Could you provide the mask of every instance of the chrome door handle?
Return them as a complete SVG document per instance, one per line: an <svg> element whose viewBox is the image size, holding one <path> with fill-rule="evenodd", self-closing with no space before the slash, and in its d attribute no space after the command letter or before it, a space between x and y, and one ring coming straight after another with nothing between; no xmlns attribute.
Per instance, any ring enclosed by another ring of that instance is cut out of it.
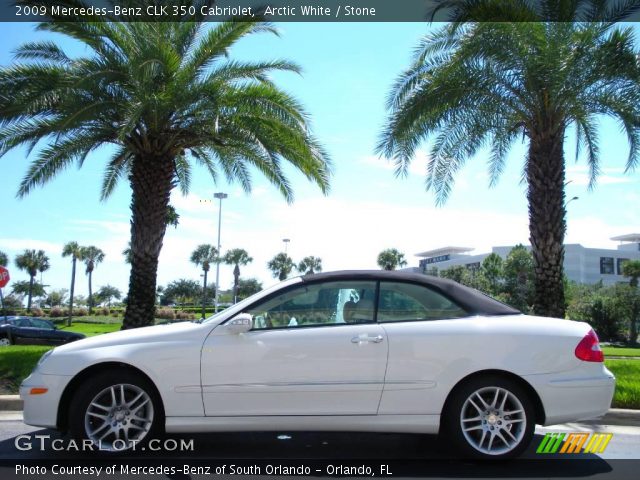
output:
<svg viewBox="0 0 640 480"><path fill-rule="evenodd" d="M368 343L380 343L384 340L382 335L372 336L366 335L362 335L360 336L352 337L351 342L355 344L367 342Z"/></svg>

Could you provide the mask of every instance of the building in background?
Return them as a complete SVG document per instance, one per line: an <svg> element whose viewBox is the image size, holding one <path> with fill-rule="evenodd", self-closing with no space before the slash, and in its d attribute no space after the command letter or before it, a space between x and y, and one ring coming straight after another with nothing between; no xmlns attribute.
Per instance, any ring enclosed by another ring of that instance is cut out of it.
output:
<svg viewBox="0 0 640 480"><path fill-rule="evenodd" d="M620 243L616 249L589 248L578 244L565 244L564 271L569 280L585 284L593 284L601 281L605 284L628 281L622 274L622 266L626 260L640 260L640 234L635 233L610 238ZM474 249L470 248L449 246L416 254L420 259L418 268L413 269L427 274L435 267L440 271L458 265L463 265L471 269L479 269L483 260L491 253L475 254L470 254ZM514 246L499 246L492 248L492 252L498 254L504 259Z"/></svg>

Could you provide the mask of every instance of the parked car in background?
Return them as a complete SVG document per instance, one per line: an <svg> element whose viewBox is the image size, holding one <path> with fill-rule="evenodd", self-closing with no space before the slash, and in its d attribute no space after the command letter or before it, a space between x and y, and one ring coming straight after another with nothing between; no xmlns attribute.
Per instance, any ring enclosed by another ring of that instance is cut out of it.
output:
<svg viewBox="0 0 640 480"><path fill-rule="evenodd" d="M14 344L31 345L60 345L85 338L83 334L61 330L58 330L54 323L48 320L36 317L16 316L6 317L0 315L0 347Z"/></svg>
<svg viewBox="0 0 640 480"><path fill-rule="evenodd" d="M465 455L486 458L505 458L521 454L533 438L535 424L551 425L601 416L609 409L616 380L604 365L597 337L588 324L566 320L528 316L479 292L445 279L403 272L367 271L342 271L296 277L258 293L201 322L184 322L105 334L49 350L20 388L26 424L69 431L74 438L87 439L104 450L119 450L156 438L161 432L260 431L351 431L445 434Z"/></svg>

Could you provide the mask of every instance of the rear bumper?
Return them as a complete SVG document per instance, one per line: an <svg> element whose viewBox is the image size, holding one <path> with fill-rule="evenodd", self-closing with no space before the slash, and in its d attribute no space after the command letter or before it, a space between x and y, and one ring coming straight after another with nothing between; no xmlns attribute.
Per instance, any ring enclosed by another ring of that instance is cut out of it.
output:
<svg viewBox="0 0 640 480"><path fill-rule="evenodd" d="M24 403L23 418L24 424L35 426L49 428L57 428L57 421L60 402L64 389L72 377L71 376L51 375L42 374L34 370L31 375L24 380L20 387L20 396ZM38 394L35 395L30 393L32 388L47 388L46 393Z"/></svg>
<svg viewBox="0 0 640 480"><path fill-rule="evenodd" d="M543 425L550 425L577 421L600 417L609 410L615 389L615 376L601 364L582 366L581 368L560 374L534 375L524 377L534 388L538 393L542 402L545 413L545 420Z"/></svg>

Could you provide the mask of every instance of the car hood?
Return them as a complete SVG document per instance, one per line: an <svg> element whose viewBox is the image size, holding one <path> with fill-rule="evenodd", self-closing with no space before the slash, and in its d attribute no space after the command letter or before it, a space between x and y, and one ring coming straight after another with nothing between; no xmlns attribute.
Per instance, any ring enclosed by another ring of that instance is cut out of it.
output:
<svg viewBox="0 0 640 480"><path fill-rule="evenodd" d="M202 325L191 322L179 322L179 323L159 325L118 331L90 337L71 343L60 346L56 348L56 352L62 353L99 348L117 345L119 346L131 344L162 342L170 340L175 341L183 334L187 335L202 327Z"/></svg>

